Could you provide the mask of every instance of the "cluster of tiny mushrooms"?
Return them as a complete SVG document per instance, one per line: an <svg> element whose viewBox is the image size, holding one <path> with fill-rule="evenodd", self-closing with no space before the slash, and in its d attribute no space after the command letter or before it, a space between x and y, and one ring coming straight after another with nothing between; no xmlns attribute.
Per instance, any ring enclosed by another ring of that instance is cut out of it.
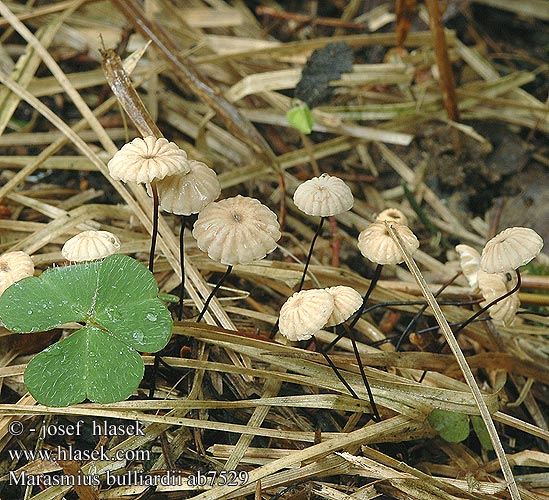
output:
<svg viewBox="0 0 549 500"><path fill-rule="evenodd" d="M153 227L149 271L153 271L158 212L158 205L164 211L182 216L180 247L182 278L178 316L181 321L184 294L183 237L186 215L199 214L191 232L199 248L213 260L228 266L226 272L206 300L197 320L202 319L212 298L235 265L254 263L275 250L281 235L276 214L255 198L240 196L214 201L220 196L221 188L214 171L202 162L188 159L186 152L164 138L137 138L124 145L108 163L111 176L126 183L144 184L154 201ZM348 286L302 290L315 243L320 234L325 218L351 210L354 200L351 190L343 180L325 173L304 182L295 190L294 204L306 214L320 218L317 230L312 240L298 289L281 307L279 319L271 333L272 338L278 331L291 342L314 339L314 334L327 327L343 324L344 332L321 352L339 379L354 397L358 397L326 353L345 334L349 335L365 386L369 395L374 420L380 420L358 351L353 329L364 312L368 299L378 280L383 266L403 263L404 257L388 230L389 225L399 234L402 245L412 254L419 246L419 241L409 228L407 218L399 209L391 208L383 211L358 235L358 247L363 256L377 265L369 287L364 297ZM522 227L514 227L503 231L487 242L481 254L468 245L457 245L461 269L472 290L478 290L484 299L481 309L457 328L456 333L486 311L494 322L508 327L513 323L519 305L520 267L531 261L543 248L543 240L534 230ZM81 262L102 259L120 250L120 242L117 236L107 231L85 231L68 240L63 247L62 255L68 262ZM26 253L18 251L0 255L0 294L13 283L34 274L33 260Z"/></svg>

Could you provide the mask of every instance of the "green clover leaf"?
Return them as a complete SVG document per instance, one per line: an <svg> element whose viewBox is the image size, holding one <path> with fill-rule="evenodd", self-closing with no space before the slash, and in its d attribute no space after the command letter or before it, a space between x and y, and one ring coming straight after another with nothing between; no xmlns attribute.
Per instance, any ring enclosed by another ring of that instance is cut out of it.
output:
<svg viewBox="0 0 549 500"><path fill-rule="evenodd" d="M173 323L169 311L159 297L158 287L153 275L139 262L125 255L113 255L101 261L48 269L39 277L26 278L12 285L0 297L0 320L9 330L19 333L29 333L53 329L67 322L82 322L85 326L65 339L49 347L32 359L25 373L25 382L29 391L38 402L50 406L65 406L80 402L87 398L95 402L105 403L123 400L133 393L143 377L144 365L140 355L136 351L156 352L166 345L170 337Z"/></svg>

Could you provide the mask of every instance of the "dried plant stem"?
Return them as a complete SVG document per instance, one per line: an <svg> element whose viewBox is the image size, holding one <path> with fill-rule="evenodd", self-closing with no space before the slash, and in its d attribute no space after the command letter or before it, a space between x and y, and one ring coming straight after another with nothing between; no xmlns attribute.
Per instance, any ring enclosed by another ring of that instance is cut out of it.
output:
<svg viewBox="0 0 549 500"><path fill-rule="evenodd" d="M310 262L315 244L317 239L321 232L325 217L321 217L320 221L314 236L311 242L310 248L307 257L303 273L297 292L301 291L303 287L307 272Z"/></svg>
<svg viewBox="0 0 549 500"><path fill-rule="evenodd" d="M475 400L482 418L485 424L497 456L512 499L513 500L520 500L521 498L519 491L504 450L498 435L492 418L471 370L459 346L445 317L427 283L421 273L417 265L404 245L400 236L394 228L392 224L385 222L386 226L389 233L399 248L410 271L414 277L433 312L434 316L442 331L449 346L452 351Z"/></svg>
<svg viewBox="0 0 549 500"><path fill-rule="evenodd" d="M397 36L397 47L403 47L410 30L411 24L415 16L416 0L397 0L396 8L397 24L396 32Z"/></svg>
<svg viewBox="0 0 549 500"><path fill-rule="evenodd" d="M272 167L278 171L279 167L275 155L266 141L249 120L242 115L236 107L226 100L220 90L215 87L195 65L190 59L183 56L181 51L170 36L156 23L148 19L137 3L126 0L115 0L113 2L133 25L137 31L156 45L162 57L170 63L176 76L186 85L224 121L229 131L248 145Z"/></svg>
<svg viewBox="0 0 549 500"><path fill-rule="evenodd" d="M426 6L429 12L429 21L433 39L433 44L438 68L440 75L440 85L444 105L449 119L453 121L459 121L459 110L457 104L457 100L455 87L455 83L448 52L448 47L445 36L444 29L441 22L441 16L439 8L439 0L426 0Z"/></svg>
<svg viewBox="0 0 549 500"><path fill-rule="evenodd" d="M207 298L201 311L197 319L197 323L201 321L207 310L208 306L210 302L231 272L234 266L228 265L227 269L223 275L213 289Z"/></svg>
<svg viewBox="0 0 549 500"><path fill-rule="evenodd" d="M105 76L110 87L122 107L143 138L147 136L153 136L157 139L163 137L161 132L145 107L130 78L123 66L123 64L118 54L112 49L101 49L102 65Z"/></svg>

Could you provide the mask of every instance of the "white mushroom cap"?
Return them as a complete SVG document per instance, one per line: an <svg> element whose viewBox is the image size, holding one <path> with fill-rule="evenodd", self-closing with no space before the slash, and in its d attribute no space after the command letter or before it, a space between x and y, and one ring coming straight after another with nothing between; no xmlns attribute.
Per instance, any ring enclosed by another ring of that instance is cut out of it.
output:
<svg viewBox="0 0 549 500"><path fill-rule="evenodd" d="M198 213L207 205L218 198L221 192L221 187L214 170L210 169L207 165L200 161L192 160L189 163L190 171L187 173L169 176L157 182L157 186L161 208L167 212L179 215L188 215ZM147 191L151 196L151 190L150 185L147 185Z"/></svg>
<svg viewBox="0 0 549 500"><path fill-rule="evenodd" d="M192 233L202 251L207 252L210 258L226 265L247 264L263 258L276 248L278 240L281 236L276 214L256 199L238 196L211 203L201 211L195 224Z"/></svg>
<svg viewBox="0 0 549 500"><path fill-rule="evenodd" d="M403 262L404 258L396 244L386 229L385 222L374 222L361 232L358 237L358 247L363 256L377 264L397 264ZM393 227L398 233L407 249L408 249L412 255L419 246L419 242L413 232L407 226L393 222Z"/></svg>
<svg viewBox="0 0 549 500"><path fill-rule="evenodd" d="M404 225L408 226L408 220L404 213L399 210L400 209L394 208L388 208L379 213L376 218L376 222L384 222L382 221L395 222Z"/></svg>
<svg viewBox="0 0 549 500"><path fill-rule="evenodd" d="M344 181L336 177L324 173L319 177L315 177L302 183L296 190L294 194L294 203L300 210L309 215L324 217L340 214L351 209L354 203L354 199L351 190Z"/></svg>
<svg viewBox="0 0 549 500"><path fill-rule="evenodd" d="M478 286L478 273L480 269L480 254L473 248L464 244L458 244L455 248L460 258L460 266L463 274L469 282L469 286L475 290Z"/></svg>
<svg viewBox="0 0 549 500"><path fill-rule="evenodd" d="M331 294L334 300L334 308L325 326L328 327L340 324L347 320L351 315L359 309L362 304L363 300L360 294L352 288L347 286L337 286L324 289Z"/></svg>
<svg viewBox="0 0 549 500"><path fill-rule="evenodd" d="M539 254L543 246L543 240L533 229L522 227L512 227L501 232L487 242L482 252L480 264L482 270L488 273L502 273L514 270L528 263Z"/></svg>
<svg viewBox="0 0 549 500"><path fill-rule="evenodd" d="M126 144L118 151L108 163L109 172L113 178L124 182L143 183L150 183L170 175L190 172L186 152L173 143L164 138L155 139L152 135L143 139L137 138Z"/></svg>
<svg viewBox="0 0 549 500"><path fill-rule="evenodd" d="M24 252L20 251L16 251L6 253L0 256L0 295L10 286L14 283L22 279L33 275L34 271L34 264L30 256Z"/></svg>
<svg viewBox="0 0 549 500"><path fill-rule="evenodd" d="M332 313L334 306L334 300L332 295L325 290L317 289L312 289L294 293L283 305L280 311L279 322L279 329L281 334L291 341L298 341L310 339L312 335L321 330L324 326Z"/></svg>
<svg viewBox="0 0 549 500"><path fill-rule="evenodd" d="M485 300L479 304L483 307L492 301L510 291L516 284L516 280L508 280L506 274L502 273L491 274L480 270L478 274L478 285L481 293ZM511 326L515 318L516 312L521 303L518 294L514 293L489 308L488 313L493 320L506 326Z"/></svg>
<svg viewBox="0 0 549 500"><path fill-rule="evenodd" d="M88 230L78 234L66 241L62 248L61 252L64 258L73 262L81 262L101 259L117 252L120 248L120 242L117 236L107 231L102 231Z"/></svg>

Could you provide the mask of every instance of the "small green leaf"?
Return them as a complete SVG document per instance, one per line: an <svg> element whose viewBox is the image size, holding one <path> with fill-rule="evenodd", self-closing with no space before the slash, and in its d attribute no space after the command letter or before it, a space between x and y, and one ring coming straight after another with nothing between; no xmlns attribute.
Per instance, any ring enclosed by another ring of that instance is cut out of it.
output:
<svg viewBox="0 0 549 500"><path fill-rule="evenodd" d="M428 420L431 425L439 434L441 438L448 442L460 442L465 440L469 434L469 416L464 414L436 409L429 414Z"/></svg>
<svg viewBox="0 0 549 500"><path fill-rule="evenodd" d="M144 366L141 356L127 345L110 334L92 326L86 326L63 340L49 347L34 357L29 363L24 376L28 390L41 404L52 406L66 406L82 402L87 398L93 402L106 403L120 401L130 396L137 388L144 374Z"/></svg>
<svg viewBox="0 0 549 500"><path fill-rule="evenodd" d="M310 110L306 103L300 103L289 110L286 115L287 120L290 125L294 128L300 131L305 134L310 134L314 125L314 120Z"/></svg>
<svg viewBox="0 0 549 500"><path fill-rule="evenodd" d="M488 450L494 450L494 448L485 424L482 418L478 415L474 415L470 417L475 434L476 434L483 449Z"/></svg>

